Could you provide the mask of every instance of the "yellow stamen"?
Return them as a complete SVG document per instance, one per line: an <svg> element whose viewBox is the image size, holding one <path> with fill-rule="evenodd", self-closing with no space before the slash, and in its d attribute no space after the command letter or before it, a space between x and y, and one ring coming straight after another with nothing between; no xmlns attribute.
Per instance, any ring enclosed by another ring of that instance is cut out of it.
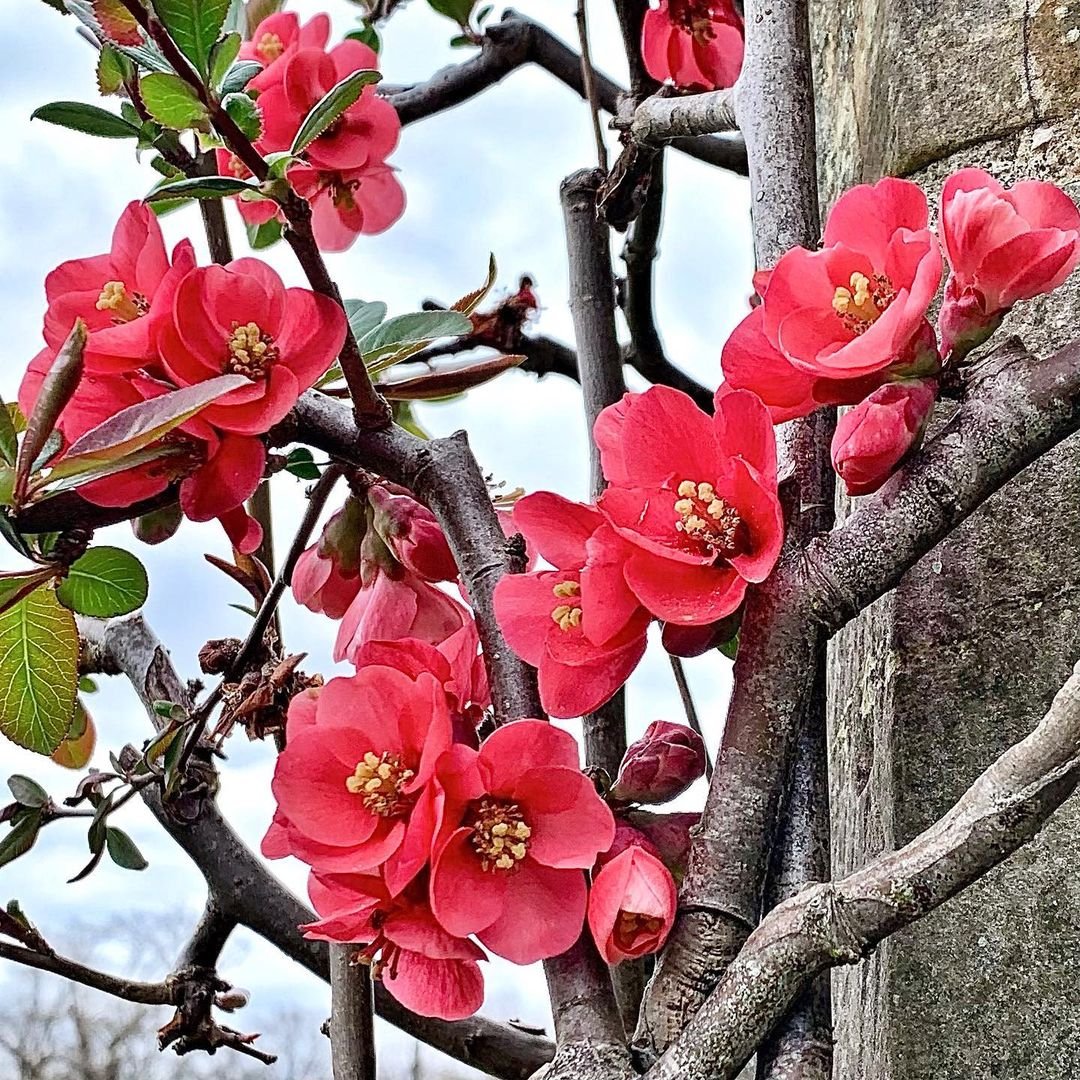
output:
<svg viewBox="0 0 1080 1080"><path fill-rule="evenodd" d="M728 557L736 552L742 524L741 515L722 498L716 495L715 488L712 483L683 480L676 489L680 498L675 501L673 508L678 517L675 528L697 544L703 545L707 551L722 557Z"/></svg>
<svg viewBox="0 0 1080 1080"><path fill-rule="evenodd" d="M245 324L236 324L228 341L229 358L225 367L225 373L241 374L254 381L266 377L268 367L278 360L278 352L273 337L263 332L257 323L249 322Z"/></svg>
<svg viewBox="0 0 1080 1080"><path fill-rule="evenodd" d="M479 804L473 826L472 846L480 858L483 871L496 870L507 871L515 868L527 855L531 829L526 823L518 806L486 797Z"/></svg>
<svg viewBox="0 0 1080 1080"><path fill-rule="evenodd" d="M261 37L256 47L256 51L263 60L268 64L279 58L284 51L285 47L279 36L271 32L266 32Z"/></svg>
<svg viewBox="0 0 1080 1080"><path fill-rule="evenodd" d="M145 297L138 293L129 294L125 285L119 281L108 281L103 287L95 306L99 311L111 311L115 323L129 323L147 313L149 305Z"/></svg>
<svg viewBox="0 0 1080 1080"><path fill-rule="evenodd" d="M834 311L848 330L856 334L864 333L881 315L895 299L896 293L886 275L875 275L871 278L859 272L853 272L849 280L850 288L839 286L835 289L832 305Z"/></svg>
<svg viewBox="0 0 1080 1080"><path fill-rule="evenodd" d="M564 598L579 595L581 587L579 583L574 581L564 581L557 584L553 587L553 594L557 597Z"/></svg>
<svg viewBox="0 0 1080 1080"><path fill-rule="evenodd" d="M409 806L409 800L402 791L415 776L414 771L406 767L399 756L388 751L378 756L369 751L356 766L353 774L346 778L345 785L350 793L362 796L363 805L372 813L382 817L398 816Z"/></svg>

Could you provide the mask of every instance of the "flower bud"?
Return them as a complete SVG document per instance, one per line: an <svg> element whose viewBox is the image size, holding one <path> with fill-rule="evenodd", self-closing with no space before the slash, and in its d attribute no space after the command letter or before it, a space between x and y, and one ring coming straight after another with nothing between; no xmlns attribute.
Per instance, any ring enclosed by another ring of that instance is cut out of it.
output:
<svg viewBox="0 0 1080 1080"><path fill-rule="evenodd" d="M294 568L291 581L294 598L312 611L321 612L333 619L341 619L361 587L361 549L367 534L366 508L357 498L350 496L339 511L329 519L318 542L300 555Z"/></svg>
<svg viewBox="0 0 1080 1080"><path fill-rule="evenodd" d="M840 418L832 443L832 462L837 473L843 480L850 495L861 495L877 491L897 468L903 459L919 444L937 394L937 383L931 380L914 380L886 384L875 391L860 404Z"/></svg>
<svg viewBox="0 0 1080 1080"><path fill-rule="evenodd" d="M429 581L453 581L458 575L456 564L440 525L432 512L410 496L391 493L381 486L375 486L368 490L368 499L374 510L373 521L375 529L400 563L408 570Z"/></svg>
<svg viewBox="0 0 1080 1080"><path fill-rule="evenodd" d="M657 852L664 865L671 871L677 883L681 883L687 869L691 839L689 830L699 824L701 815L697 812L660 813L642 810L625 812L624 819L626 824L642 834Z"/></svg>
<svg viewBox="0 0 1080 1080"><path fill-rule="evenodd" d="M607 963L612 964L657 952L663 945L674 922L677 905L676 885L670 872L656 857L640 847L630 847L601 869L594 879L589 897L588 924L597 947Z"/></svg>
<svg viewBox="0 0 1080 1080"><path fill-rule="evenodd" d="M616 782L609 793L614 800L625 802L656 803L667 802L685 790L705 772L706 752L701 738L687 726L656 720L648 728L643 737L630 746L624 756Z"/></svg>
<svg viewBox="0 0 1080 1080"><path fill-rule="evenodd" d="M655 857L660 858L660 851L644 833L616 816L616 827L615 836L611 846L607 851L598 856L595 869L598 871L631 847L639 847Z"/></svg>

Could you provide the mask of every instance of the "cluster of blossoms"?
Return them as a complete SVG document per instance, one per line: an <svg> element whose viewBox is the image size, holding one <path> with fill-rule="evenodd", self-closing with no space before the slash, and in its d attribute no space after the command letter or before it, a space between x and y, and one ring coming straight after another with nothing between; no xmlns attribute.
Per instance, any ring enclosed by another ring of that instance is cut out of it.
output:
<svg viewBox="0 0 1080 1080"><path fill-rule="evenodd" d="M935 329L928 316L942 277L942 248L930 228L927 200L916 183L891 178L850 190L838 200L827 219L822 250L791 249L773 268L754 277L760 300L727 341L721 354L725 388L751 390L764 402L775 422L801 417L826 404L856 405L840 419L832 447L833 464L851 494L875 492L918 444L939 391L941 371L987 340L1014 304L1058 288L1080 262L1080 213L1067 195L1051 183L1024 180L1008 190L981 169L963 169L947 179L942 192L938 228L950 269Z"/></svg>
<svg viewBox="0 0 1080 1080"><path fill-rule="evenodd" d="M732 0L661 0L645 13L642 31L642 55L649 74L659 82L669 82L680 89L700 91L727 88L736 82L742 66L744 46L744 26L742 16Z"/></svg>
<svg viewBox="0 0 1080 1080"><path fill-rule="evenodd" d="M717 643L709 630L739 610L749 584L763 581L773 569L783 541L783 520L777 492L776 444L769 412L750 391L719 392L711 417L680 391L655 386L642 394L629 394L599 415L593 430L608 486L594 506L575 503L545 491L526 496L513 509L513 525L554 569L504 577L495 587L495 613L506 639L518 655L538 669L542 704L555 717L574 717L595 710L623 684L644 653L647 626L654 618L666 623L664 641L670 651L686 655Z"/></svg>
<svg viewBox="0 0 1080 1080"><path fill-rule="evenodd" d="M224 266L198 267L190 241L180 241L169 258L158 222L148 207L134 202L125 209L115 229L110 253L64 262L46 277L45 347L32 360L19 388L19 406L30 417L46 375L73 325L81 319L88 331L80 383L60 416L57 427L67 444L133 405L225 375L243 376L244 381L164 437L168 454L84 485L79 492L88 500L102 506L130 506L180 481L180 505L186 517L198 521L219 518L237 549L247 552L258 547L262 531L242 506L262 479L267 458L263 435L289 412L301 393L311 387L334 363L346 335L346 316L334 302L305 288L285 288L277 274L261 261L244 257Z"/></svg>
<svg viewBox="0 0 1080 1080"><path fill-rule="evenodd" d="M668 801L686 789L705 770L704 746L689 728L657 721L629 751L605 800L580 768L574 737L539 719L508 723L481 740L477 733L490 699L471 612L434 584L456 579L454 561L435 517L408 494L381 484L351 495L299 561L292 580L297 600L341 622L335 656L352 662L357 672L297 695L289 709L286 748L278 758L273 785L278 810L262 845L266 857L296 856L311 867L309 893L319 919L304 929L313 938L353 943L398 1001L417 1012L453 1020L473 1013L483 1001L480 962L489 952L523 965L559 954L575 943L587 920L598 947L611 964L660 949L675 918L677 870L685 861L688 828L697 815L652 815L637 806Z"/></svg>
<svg viewBox="0 0 1080 1080"><path fill-rule="evenodd" d="M286 176L291 187L311 204L313 233L318 246L325 251L347 250L359 234L381 233L402 216L406 195L387 159L397 145L401 123L393 106L368 85L357 100L303 151L302 160L289 166ZM254 146L261 155L288 151L307 114L340 81L355 72L378 68L378 55L364 43L349 38L328 50L330 18L322 13L301 26L296 13L279 12L264 19L241 49L240 58L264 65L246 88L255 97L261 119L261 132ZM242 217L251 225L262 225L281 215L273 200L240 196L238 203ZM217 151L220 174L245 179L251 175L246 166L228 150Z"/></svg>

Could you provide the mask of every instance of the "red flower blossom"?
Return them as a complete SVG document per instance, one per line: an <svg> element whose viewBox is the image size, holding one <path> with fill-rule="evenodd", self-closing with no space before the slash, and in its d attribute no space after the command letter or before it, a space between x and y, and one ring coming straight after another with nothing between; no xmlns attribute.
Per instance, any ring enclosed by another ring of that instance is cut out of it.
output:
<svg viewBox="0 0 1080 1080"><path fill-rule="evenodd" d="M374 161L360 168L341 171L321 171L309 165L295 165L288 170L288 180L295 190L311 204L313 233L318 246L322 251L335 252L347 250L359 235L374 235L385 231L403 215L406 203L405 192L397 178L396 170L381 161ZM247 207L260 207L259 203L248 202ZM245 213L245 203L241 202L241 214Z"/></svg>
<svg viewBox="0 0 1080 1080"><path fill-rule="evenodd" d="M418 883L401 896L391 897L379 877L356 875L311 875L308 893L321 920L304 927L306 938L364 945L358 955L372 965L372 973L401 1004L414 1013L450 1020L462 1019L475 1013L483 1002L483 978L477 962L485 959L483 951L472 941L448 934L434 918Z"/></svg>
<svg viewBox="0 0 1080 1080"><path fill-rule="evenodd" d="M838 422L831 448L833 467L843 480L849 495L862 495L878 490L919 442L937 396L937 384L930 380L913 380L887 384L881 387L855 408L843 415Z"/></svg>
<svg viewBox="0 0 1080 1080"><path fill-rule="evenodd" d="M742 66L744 46L743 35L743 19L730 0L660 0L659 6L645 12L642 30L642 53L648 73L659 82L669 81L684 89L720 89L734 85Z"/></svg>
<svg viewBox="0 0 1080 1080"><path fill-rule="evenodd" d="M628 748L621 763L617 779L610 792L611 798L625 802L660 803L669 801L684 791L705 773L706 753L701 737L688 726L658 720L650 724L643 736Z"/></svg>
<svg viewBox="0 0 1080 1080"><path fill-rule="evenodd" d="M290 12L276 12L260 22L249 40L242 43L237 59L257 61L265 68L247 85L261 94L282 77L286 61L300 48L324 49L329 39L331 27L329 15L319 13L301 27L297 14Z"/></svg>
<svg viewBox="0 0 1080 1080"><path fill-rule="evenodd" d="M327 53L320 48L300 48L285 61L280 78L260 93L259 104L264 124L258 145L262 152L287 150L308 113L340 80L357 71L378 68L377 57L369 47L356 40L345 40ZM376 94L373 86L368 86L354 104L306 148L306 159L319 170L345 171L383 162L397 145L401 125L396 111L390 103Z"/></svg>
<svg viewBox="0 0 1080 1080"><path fill-rule="evenodd" d="M1080 262L1080 213L1071 199L1056 185L1035 181L1021 181L1008 190L983 170L971 168L954 173L945 183L941 197L940 230L951 269L939 318L943 353L960 346L965 352L983 342L1015 303L1050 291L1062 284Z"/></svg>
<svg viewBox="0 0 1080 1080"><path fill-rule="evenodd" d="M374 511L372 522L376 531L401 565L408 571L428 581L435 582L457 580L458 570L445 536L434 514L410 495L393 493L381 486L375 485L368 490L368 500Z"/></svg>
<svg viewBox="0 0 1080 1080"><path fill-rule="evenodd" d="M293 571L291 585L295 600L313 611L323 613L333 619L341 619L361 588L361 545L366 528L365 509L361 501L351 495L324 527L319 541L301 554Z"/></svg>
<svg viewBox="0 0 1080 1080"><path fill-rule="evenodd" d="M331 679L316 695L303 695L295 713L290 708L287 748L278 756L272 788L281 816L274 831L285 825L290 853L321 871L358 872L381 867L388 890L396 896L427 863L435 826L435 793L430 784L438 757L452 745L451 719L444 690L434 676L422 671L414 679L396 669L368 664L351 677Z"/></svg>
<svg viewBox="0 0 1080 1080"><path fill-rule="evenodd" d="M629 394L599 415L594 430L608 487L597 504L616 532L634 548L622 564L625 580L641 604L655 616L668 622L697 625L714 622L735 610L741 603L748 583L764 581L778 558L783 538L783 521L777 492L775 439L769 413L753 394L739 390L719 396L715 416L709 417L684 393L658 385L641 394Z"/></svg>
<svg viewBox="0 0 1080 1080"><path fill-rule="evenodd" d="M438 921L450 934L463 937L475 934L489 950L521 965L559 954L575 943L583 925L587 893L584 872L614 840L613 815L579 767L577 746L571 736L539 720L520 720L500 728L475 751L459 745L440 765L438 783L445 789L447 805L433 855L431 877L431 907Z"/></svg>
<svg viewBox="0 0 1080 1080"><path fill-rule="evenodd" d="M83 319L90 332L84 354L85 371L92 373L120 373L133 371L156 360L149 319L145 318L160 286L171 268L155 213L138 201L127 205L114 230L110 253L64 262L48 275L45 282L48 307L44 322L44 338L54 354L67 337L77 317ZM195 254L189 240L179 243L173 253L173 263L181 273L195 267Z"/></svg>
<svg viewBox="0 0 1080 1080"><path fill-rule="evenodd" d="M606 962L612 965L656 952L662 947L674 922L677 905L677 891L671 872L654 856L639 846L631 846L601 868L593 880L588 907L588 923L596 945Z"/></svg>
<svg viewBox="0 0 1080 1080"><path fill-rule="evenodd" d="M247 376L252 385L233 391L208 407L199 415L217 429L243 435L262 434L285 416L298 399L333 363L343 343L347 325L343 311L329 298L301 288L285 289L276 272L257 259L243 258L224 266L200 267L171 282L155 304L152 320L156 346L168 373L178 386L192 385L222 374L235 373Z"/></svg>
<svg viewBox="0 0 1080 1080"><path fill-rule="evenodd" d="M530 546L559 569L503 576L494 590L495 615L509 645L521 658L538 669L541 702L553 717L575 717L597 709L621 687L643 656L649 618L623 579L621 561L629 550L595 509L546 492L539 492L519 500L513 511L513 523L528 539Z"/></svg>
<svg viewBox="0 0 1080 1080"><path fill-rule="evenodd" d="M794 365L815 378L850 379L871 375L899 362L907 364L925 363L934 338L924 317L940 282L942 256L929 228L926 198L917 184L887 177L873 186L863 185L845 192L829 214L822 251L793 248L782 257L771 274L761 308L761 329L768 342Z"/></svg>

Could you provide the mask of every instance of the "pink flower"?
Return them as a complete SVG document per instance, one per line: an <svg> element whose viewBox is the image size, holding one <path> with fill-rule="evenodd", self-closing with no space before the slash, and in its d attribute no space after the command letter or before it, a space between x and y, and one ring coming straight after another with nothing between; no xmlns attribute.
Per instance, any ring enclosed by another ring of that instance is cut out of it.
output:
<svg viewBox="0 0 1080 1080"><path fill-rule="evenodd" d="M437 645L473 621L470 612L446 593L413 574L400 568L395 571L375 567L372 578L367 579L343 616L335 644L334 660L348 659L355 663L356 652L368 641L414 638Z"/></svg>
<svg viewBox="0 0 1080 1080"><path fill-rule="evenodd" d="M615 838L612 814L579 767L577 746L571 736L541 721L525 719L504 725L485 741L478 752L458 745L439 767L439 784L445 789L447 805L434 850L431 875L431 906L437 920L452 935L463 937L474 934L491 951L521 965L562 953L576 941L583 925L587 893L584 872Z"/></svg>
<svg viewBox="0 0 1080 1080"><path fill-rule="evenodd" d="M285 417L300 395L330 368L344 341L347 323L343 311L329 298L302 288L285 289L277 273L257 259L243 258L224 266L199 267L173 281L159 296L152 317L155 344L169 375L181 388L224 374L243 374L251 385L236 389L202 411L201 418L218 429L241 435L260 435Z"/></svg>
<svg viewBox="0 0 1080 1080"><path fill-rule="evenodd" d="M372 162L360 168L341 171L320 171L311 166L301 164L290 167L287 178L295 190L311 204L313 233L318 246L322 251L335 252L347 250L359 235L373 235L383 232L396 222L404 213L406 202L405 192L397 178L396 170L382 162ZM241 212L246 218L245 207L257 207L261 204L240 202Z"/></svg>
<svg viewBox="0 0 1080 1080"><path fill-rule="evenodd" d="M943 353L958 347L964 352L982 343L999 324L1004 314L1017 302L1051 291L1063 283L1080 261L1080 213L1071 199L1054 184L1036 181L1021 181L1008 191L993 177L977 168L960 170L947 179L941 195L940 230L951 268L939 321Z"/></svg>
<svg viewBox="0 0 1080 1080"><path fill-rule="evenodd" d="M327 53L320 48L300 48L286 59L280 78L260 93L259 104L264 124L258 145L262 152L287 150L308 113L340 80L357 71L378 68L377 57L369 47L356 40L345 40ZM383 162L396 147L400 132L400 120L392 104L376 94L373 86L368 86L354 104L306 148L305 156L314 168L329 171L345 171Z"/></svg>
<svg viewBox="0 0 1080 1080"><path fill-rule="evenodd" d="M372 965L372 973L401 1004L417 1014L451 1020L462 1019L475 1013L483 1002L483 978L477 962L485 958L482 950L468 939L449 935L433 917L419 882L400 896L391 897L379 877L348 874L325 875L311 874L308 893L321 919L303 928L310 939L362 944L358 957Z"/></svg>
<svg viewBox="0 0 1080 1080"><path fill-rule="evenodd" d="M408 571L432 582L457 580L458 569L442 529L432 512L409 495L392 493L382 486L377 485L368 489L368 500L374 510L373 526L398 561Z"/></svg>
<svg viewBox="0 0 1080 1080"><path fill-rule="evenodd" d="M324 49L329 39L331 29L329 15L319 13L301 27L297 14L290 12L278 12L263 19L255 29L250 40L243 42L238 54L238 59L256 61L264 66L264 71L257 75L248 85L260 94L281 78L286 62L298 49L307 48Z"/></svg>
<svg viewBox="0 0 1080 1080"><path fill-rule="evenodd" d="M730 0L660 0L659 5L646 11L642 29L642 53L648 73L659 82L669 81L683 89L718 89L733 86L740 72L743 58L743 19Z"/></svg>
<svg viewBox="0 0 1080 1080"><path fill-rule="evenodd" d="M659 858L673 875L677 883L681 882L687 869L691 841L689 831L699 823L701 815L697 812L659 813L642 810L631 810L621 813L628 826L643 835L648 843L639 845Z"/></svg>
<svg viewBox="0 0 1080 1080"><path fill-rule="evenodd" d="M872 375L896 363L927 363L926 351L934 336L926 337L926 313L940 282L942 256L929 228L926 198L917 184L887 177L873 186L861 185L846 192L835 205L826 224L823 251L794 248L783 255L771 275L761 308L761 330L770 344L796 367L816 378L851 379Z"/></svg>
<svg viewBox="0 0 1080 1080"><path fill-rule="evenodd" d="M316 696L303 694L294 714L290 707L287 747L277 759L272 787L281 817L271 828L278 836L284 824L291 853L320 871L361 872L381 867L387 888L396 896L427 864L435 825L435 793L430 784L438 757L452 745L451 719L444 690L435 677L423 671L414 679L399 670L368 664L351 677L331 679Z"/></svg>
<svg viewBox="0 0 1080 1080"><path fill-rule="evenodd" d="M684 393L658 385L641 394L629 394L599 415L594 430L608 486L597 505L614 529L634 549L621 564L626 583L643 606L663 621L692 625L711 623L737 610L749 584L765 580L777 560L783 540L783 520L777 492L775 439L769 414L759 400L746 390L718 396L716 414L710 418Z"/></svg>
<svg viewBox="0 0 1080 1080"><path fill-rule="evenodd" d="M588 923L596 945L606 962L611 965L660 951L674 923L677 905L676 886L671 874L659 860L641 847L631 846L601 869L593 881L588 903Z"/></svg>
<svg viewBox="0 0 1080 1080"><path fill-rule="evenodd" d="M700 736L687 726L658 720L650 724L644 735L627 749L620 767L618 777L610 792L612 798L623 802L662 803L675 798L705 773L706 751Z"/></svg>
<svg viewBox="0 0 1080 1080"><path fill-rule="evenodd" d="M885 384L839 420L832 443L831 453L833 465L851 495L862 495L878 490L919 442L937 396L937 384L930 379Z"/></svg>
<svg viewBox="0 0 1080 1080"><path fill-rule="evenodd" d="M579 716L598 708L620 688L643 656L649 619L622 577L621 559L629 550L594 508L572 502L545 491L518 500L513 512L513 524L527 537L530 545L559 569L503 576L494 591L495 616L509 645L525 661L538 669L541 703L555 717Z"/></svg>
<svg viewBox="0 0 1080 1080"><path fill-rule="evenodd" d="M46 277L48 308L44 322L44 337L53 354L61 347L77 317L83 319L91 333L84 353L85 370L91 373L124 373L155 362L156 354L151 337L151 320L145 318L158 290L171 268L155 213L138 201L127 205L114 230L110 253L64 262ZM173 253L173 263L181 272L195 267L195 256L189 240L179 243Z"/></svg>
<svg viewBox="0 0 1080 1080"><path fill-rule="evenodd" d="M314 611L323 613L333 619L341 619L361 588L361 545L366 529L365 508L359 500L351 495L324 527L319 541L301 554L293 571L291 585L295 601Z"/></svg>

